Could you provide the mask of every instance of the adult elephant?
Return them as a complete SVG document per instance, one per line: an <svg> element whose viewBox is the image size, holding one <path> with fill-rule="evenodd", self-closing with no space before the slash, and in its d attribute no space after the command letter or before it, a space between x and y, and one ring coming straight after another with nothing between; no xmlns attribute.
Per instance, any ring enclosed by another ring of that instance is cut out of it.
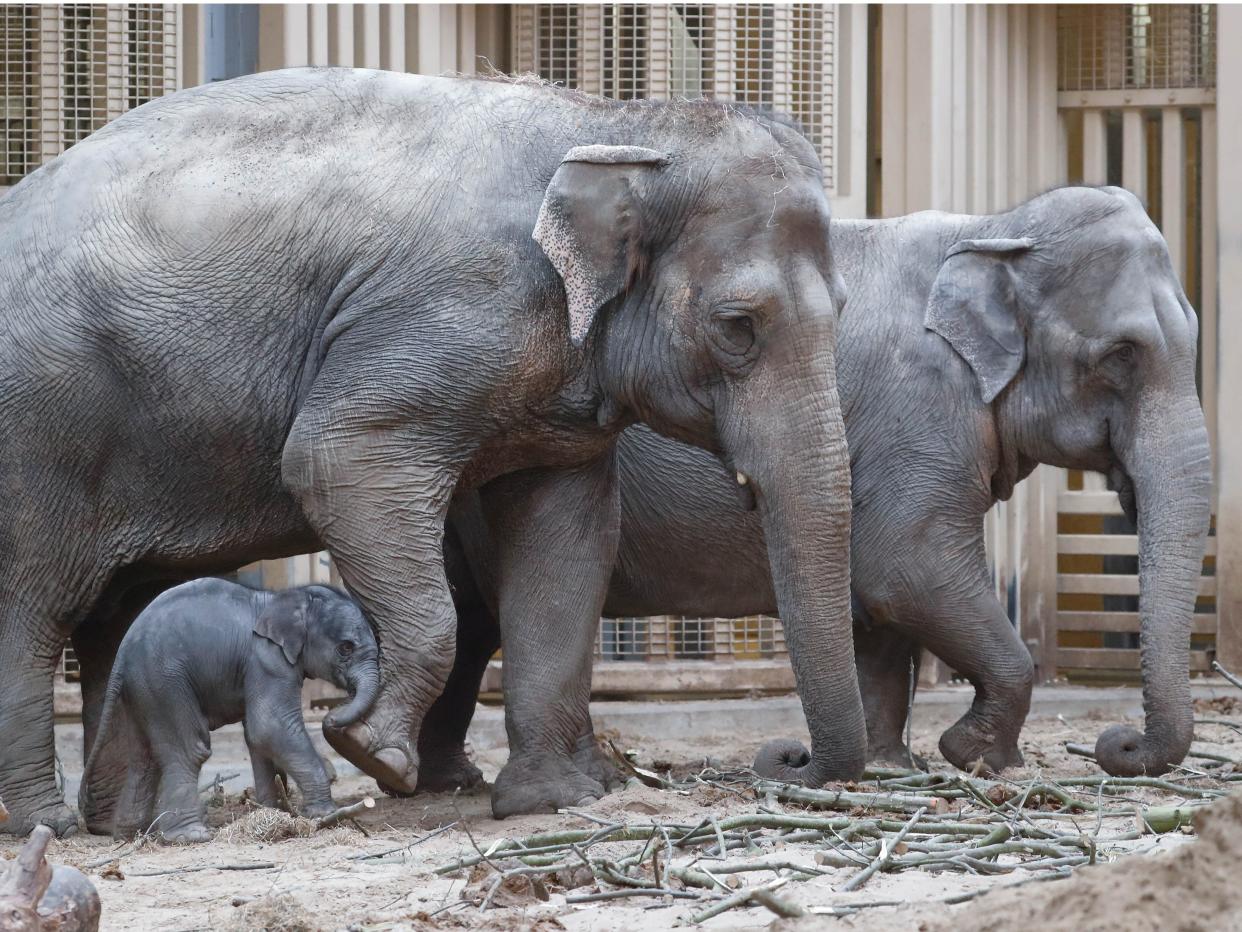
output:
<svg viewBox="0 0 1242 932"><path fill-rule="evenodd" d="M828 248L828 208L815 151L796 131L715 103L620 104L523 81L429 78L347 68L272 72L186 91L135 109L25 179L0 202L0 405L6 432L0 455L0 790L16 833L42 821L63 832L76 824L53 783L52 673L67 635L81 648L89 746L108 669L126 623L170 578L224 571L253 560L328 548L379 636L383 685L370 714L328 740L367 772L399 790L417 785L419 724L453 666L456 621L440 544L453 493L487 483L508 586L502 614L511 631L513 756L495 791L504 812L574 804L604 791L571 757L576 722L565 713L587 701L582 678L618 537L614 439L634 419L717 453L750 478L770 540L780 599L816 732L816 761L826 775L857 776L865 754L865 725L853 667L848 599L848 467L832 355L839 290ZM89 827L105 828L124 773L124 743L102 749L82 798Z"/></svg>
<svg viewBox="0 0 1242 932"><path fill-rule="evenodd" d="M1195 384L1197 320L1172 268L1165 242L1135 197L1120 188L1063 188L1043 194L1006 213L976 217L927 212L887 221L833 221L831 243L851 296L839 327L838 372L853 474L853 583L856 649L872 759L907 762L903 737L910 668L920 642L975 684L973 706L940 740L940 750L958 768L981 760L994 771L1022 763L1017 740L1030 704L1032 659L993 593L984 551L983 515L1039 463L1106 473L1140 532L1140 603L1146 731L1111 727L1097 740L1097 760L1115 776L1162 772L1183 759L1191 742L1192 714L1188 675L1189 636L1208 523L1210 480L1207 434ZM620 441L622 538L604 612L612 617L669 614L736 616L777 610L760 521L740 507L734 475L711 456L635 427ZM449 548L459 551L455 574L474 571L457 586L462 629L457 667L442 699L429 713L422 738L439 763L424 776L429 787L480 779L460 747L483 666L498 640L487 608L496 585L486 548L487 526L464 507ZM765 747L755 766L769 776L815 783L822 778L797 744Z"/></svg>

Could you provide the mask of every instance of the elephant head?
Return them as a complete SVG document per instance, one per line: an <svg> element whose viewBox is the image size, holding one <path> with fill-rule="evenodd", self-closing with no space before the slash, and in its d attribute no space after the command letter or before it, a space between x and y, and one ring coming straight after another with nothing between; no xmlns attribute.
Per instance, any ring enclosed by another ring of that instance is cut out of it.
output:
<svg viewBox="0 0 1242 932"><path fill-rule="evenodd" d="M329 586L309 586L282 591L274 596L256 620L255 633L278 646L287 661L305 675L327 681L351 693L349 702L331 712L324 721L330 727L344 727L360 719L374 703L380 684L378 648L372 628L355 601L343 592Z"/></svg>
<svg viewBox="0 0 1242 932"><path fill-rule="evenodd" d="M811 784L860 776L865 760L865 726L853 659L849 595L849 464L835 374L836 322L845 291L831 260L828 207L816 152L802 136L785 126L706 103L663 112L671 125L653 130L654 147L586 146L568 152L548 186L534 235L563 281L571 339L583 352L600 385L598 419L604 426L642 420L663 434L714 451L735 475L743 503L759 510L768 546L775 590L799 690L814 736L812 760L797 776ZM699 129L694 147L685 144L687 122Z"/></svg>
<svg viewBox="0 0 1242 932"><path fill-rule="evenodd" d="M987 219L996 229L951 244L930 291L924 324L949 342L974 373L981 399L993 407L1002 457L992 481L995 496L1007 499L1017 481L1038 462L1105 473L1139 532L1140 616L1146 732L1116 725L1101 734L1095 750L1100 766L1113 775L1159 774L1183 760L1193 736L1188 670L1191 625L1209 520L1211 475L1207 432L1196 390L1197 317L1177 280L1164 239L1134 196L1119 188L1063 188L1038 197L1009 214Z"/></svg>

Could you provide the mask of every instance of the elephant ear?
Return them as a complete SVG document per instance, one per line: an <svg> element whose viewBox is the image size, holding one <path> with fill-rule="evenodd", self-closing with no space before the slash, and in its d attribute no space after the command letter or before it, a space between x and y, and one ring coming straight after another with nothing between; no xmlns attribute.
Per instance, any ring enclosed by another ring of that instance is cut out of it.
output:
<svg viewBox="0 0 1242 932"><path fill-rule="evenodd" d="M933 284L925 312L925 327L943 337L968 364L976 376L983 401L990 404L1018 373L1025 358L1025 338L1017 313L1017 297L1008 257L1029 250L1034 244L1028 239L962 240L950 248Z"/></svg>
<svg viewBox="0 0 1242 932"><path fill-rule="evenodd" d="M572 148L564 157L548 185L532 235L563 280L568 310L571 340L578 348L583 344L599 308L633 285L644 265L643 238L638 201L644 174L666 163L666 156L647 147L591 145Z"/></svg>
<svg viewBox="0 0 1242 932"><path fill-rule="evenodd" d="M278 645L291 665L297 666L305 646L307 638L308 611L307 596L296 590L288 590L275 594L257 618L253 629L256 634Z"/></svg>

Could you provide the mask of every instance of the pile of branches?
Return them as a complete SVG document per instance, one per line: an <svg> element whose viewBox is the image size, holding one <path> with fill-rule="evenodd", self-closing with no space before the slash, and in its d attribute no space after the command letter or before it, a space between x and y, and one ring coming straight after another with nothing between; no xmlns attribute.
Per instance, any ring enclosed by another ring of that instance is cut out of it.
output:
<svg viewBox="0 0 1242 932"><path fill-rule="evenodd" d="M885 769L869 770L862 782L835 789L811 789L759 780L752 772L705 770L680 782L632 767L633 780L683 794L705 789L753 800L754 812L686 823L656 821L614 822L575 809L568 812L596 824L588 828L497 840L482 847L470 836L475 853L438 868L439 875L472 874L484 892L477 904L485 910L496 904L496 893L519 885L539 891L566 887L569 905L632 897L653 898L652 909L681 901L697 901L690 922L701 922L737 906L759 905L784 918L815 914L844 915L889 902L856 900L806 909L778 890L841 869L850 871L837 893L859 892L875 874L915 870L1000 874L1019 873L1033 880L1065 876L1079 866L1111 859L1145 834L1171 831L1189 825L1196 810L1228 792L1228 784L1242 779L1232 766L1215 761L1212 771L1183 768L1175 779L1087 776L1011 781L945 773ZM984 891L980 890L947 899L959 903ZM1166 804L1152 807L1147 800L1155 794ZM568 892L594 885L593 892Z"/></svg>

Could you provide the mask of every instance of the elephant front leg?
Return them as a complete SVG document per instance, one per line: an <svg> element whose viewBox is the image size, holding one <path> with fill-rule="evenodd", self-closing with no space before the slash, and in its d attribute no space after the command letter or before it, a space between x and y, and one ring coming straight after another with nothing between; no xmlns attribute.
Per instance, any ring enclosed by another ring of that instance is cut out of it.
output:
<svg viewBox="0 0 1242 932"><path fill-rule="evenodd" d="M929 650L972 683L976 695L967 713L940 737L939 747L943 756L959 769L972 770L980 761L986 771L994 773L1024 764L1017 742L1029 709L1034 678L1033 662L1016 629L991 591L983 590L950 605L941 606L935 616L926 619L919 629L919 636Z"/></svg>
<svg viewBox="0 0 1242 932"><path fill-rule="evenodd" d="M381 688L374 704L362 719L342 729L324 726L324 737L335 750L384 786L401 793L414 793L419 776L418 738L424 714L442 690L450 672L455 650L456 616L444 570L441 543L447 507L463 461L435 453L452 444L446 436L420 438L401 430L364 430L325 425L324 417L304 408L287 443L282 465L285 481L297 495L310 522L333 557L343 579L371 622L381 649ZM413 450L427 458L414 461Z"/></svg>
<svg viewBox="0 0 1242 932"><path fill-rule="evenodd" d="M855 657L868 732L868 762L884 766L926 768L926 761L914 754L907 745L904 732L917 675L920 646L890 625L876 623L855 605L854 640Z"/></svg>
<svg viewBox="0 0 1242 932"><path fill-rule="evenodd" d="M56 786L53 715L53 679L60 645L47 643L34 650L31 641L16 636L17 624L7 617L0 619L0 630L6 633L0 640L0 758L0 797L9 815L8 821L0 823L0 832L23 836L40 824L49 825L59 837L71 834L78 828L77 813L65 803L63 794Z"/></svg>
<svg viewBox="0 0 1242 932"><path fill-rule="evenodd" d="M328 773L305 728L300 705L300 687L282 691L279 703L248 702L245 724L246 741L251 755L255 781L256 797L262 805L277 807L279 802L275 781L279 776L288 792L287 778L292 777L302 794L301 814L309 818L321 818L335 810Z"/></svg>
<svg viewBox="0 0 1242 932"><path fill-rule="evenodd" d="M616 556L619 511L612 452L587 466L571 470L533 470L498 480L483 490L484 505L497 543L500 617L504 649L503 679L510 758L493 787L493 812L497 818L587 804L605 793L605 784L583 770L582 763L594 769L593 751L582 757L584 711L588 708L592 650L608 582Z"/></svg>

